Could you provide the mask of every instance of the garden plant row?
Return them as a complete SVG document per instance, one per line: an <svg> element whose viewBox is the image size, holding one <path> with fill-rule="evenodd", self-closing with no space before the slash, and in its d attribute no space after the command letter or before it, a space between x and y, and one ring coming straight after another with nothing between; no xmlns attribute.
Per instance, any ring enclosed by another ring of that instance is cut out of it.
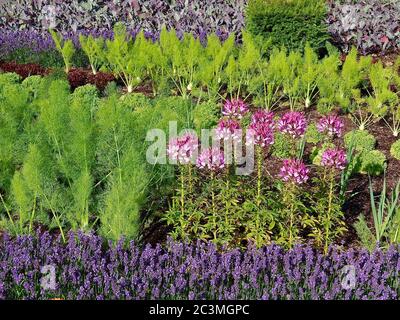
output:
<svg viewBox="0 0 400 320"><path fill-rule="evenodd" d="M297 246L288 252L274 245L258 249L250 246L244 253L237 249L233 249L222 252L211 243L207 244L199 241L192 244L177 243L169 240L165 246L142 247L133 242L127 245L123 243L105 245L102 238L91 234L71 234L66 244L60 239L54 240L49 234L45 233L34 236L5 237L0 240L0 299L6 299L135 299L188 299L193 300L216 299L220 300L259 299L267 300L306 299L322 300L333 299L379 299L398 299L399 295L398 275L400 270L399 247L393 247L386 251L376 250L372 255L369 251L351 249L345 253L334 248L326 255L319 253L309 247ZM55 290L45 290L40 287L41 269L43 263L54 266L57 276ZM344 279L341 274L344 268L354 266L354 278Z"/></svg>
<svg viewBox="0 0 400 320"><path fill-rule="evenodd" d="M199 34L159 26L157 33L127 27L122 23L112 23L113 30L88 31L71 34L49 29L50 39L27 44L32 31L6 30L8 44L15 33L25 37L20 46L1 47L0 102L0 298L7 298L142 299L146 298L197 299L385 299L398 298L400 210L400 108L400 58L389 62L359 54L396 48L396 33L371 38L369 44L348 41L338 48L347 51L345 55L330 43L325 22L327 3L319 0L278 2L253 0L248 3L246 14L246 30L228 32L223 35L207 32ZM56 266L58 287L46 291L40 285L40 269L44 264ZM346 14L361 3L329 2L331 19L335 12ZM349 266L355 270L356 280L350 287L342 284L343 269ZM380 3L382 12L396 14L396 3ZM315 23L305 26L311 15Z"/></svg>
<svg viewBox="0 0 400 320"><path fill-rule="evenodd" d="M354 45L362 54L391 52L398 49L400 44L400 3L394 0L255 0L228 0L186 1L182 0L168 1L153 0L149 1L139 0L134 1L122 0L94 0L83 2L71 0L62 2L25 0L16 2L7 0L0 3L0 42L2 46L0 57L14 53L15 58L34 59L29 53L33 51L47 51L54 48L48 30L49 28L59 30L64 36L75 39L78 44L78 35L90 33L97 36L111 37L114 24L122 21L134 36L142 29L148 37L157 39L163 26L169 29L175 29L180 36L187 32L203 40L209 33L216 33L221 39L225 39L231 34L235 34L239 41L244 27L265 41L292 49L302 49L306 38L314 49L322 50L326 40L331 42L347 53Z"/></svg>
<svg viewBox="0 0 400 320"><path fill-rule="evenodd" d="M183 133L176 139L170 135L167 155L179 165L180 178L176 198L162 216L173 227L172 236L183 239L192 238L212 239L217 243L255 241L258 246L274 241L290 247L299 239L310 238L325 249L346 231L342 208L347 198L346 187L353 174L383 175L388 156L376 147L376 138L366 130L378 123L385 125L396 140L400 126L397 88L399 81L398 64L386 68L379 62L375 63L368 57L358 58L354 49L342 64L336 51L320 60L308 45L303 53L272 48L269 58L264 58L251 37L244 34L242 46L236 46L233 38L224 42L212 35L208 38L208 44L205 48L189 33L180 41L174 32L163 30L160 41L155 43L140 35L134 40L127 40L125 28L117 24L113 41L80 37L86 47L93 74L103 64L125 84L127 93L121 92L111 83L100 98L95 87L89 85L77 88L71 95L67 82L57 73L44 78L37 76L28 77L22 83L16 74L1 74L3 150L2 155L2 195L7 224L11 229L31 232L36 223L57 228L64 238L64 228L83 229L99 228L103 234L115 240L123 236L136 238L139 233L140 212L153 189L165 185L160 179L171 178L171 166L161 164L149 165L145 159L150 142L146 141L148 131L155 128L168 132L170 121L176 121L179 129L194 129L198 135ZM204 150L198 147L201 129L215 129L217 140L255 147L256 169L252 176L237 176L234 171L240 164L226 162L220 150ZM54 33L54 39L64 58L66 72L70 67L70 57L74 47ZM131 92L142 82L152 87L151 98ZM390 146L390 162L398 162L399 142ZM397 239L396 212L392 212L391 223L383 226L395 228L393 238ZM375 241L388 240L387 229L376 237ZM271 155L277 162L268 169ZM163 191L170 196L173 187ZM270 172L279 168L279 174Z"/></svg>

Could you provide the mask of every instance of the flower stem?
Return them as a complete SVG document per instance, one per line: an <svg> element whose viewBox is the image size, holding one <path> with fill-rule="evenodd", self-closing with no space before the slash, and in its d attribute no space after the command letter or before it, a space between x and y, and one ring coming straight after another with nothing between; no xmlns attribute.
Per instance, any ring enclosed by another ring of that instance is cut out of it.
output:
<svg viewBox="0 0 400 320"><path fill-rule="evenodd" d="M257 198L256 202L257 206L256 217L256 246L258 247L260 244L259 234L260 222L261 199L261 188L262 168L262 148L259 146L257 146Z"/></svg>
<svg viewBox="0 0 400 320"><path fill-rule="evenodd" d="M334 183L334 177L332 173L329 177L330 181L329 193L328 198L328 205L327 216L327 220L325 224L325 242L324 251L326 255L328 251L329 239L330 231L331 215L333 199Z"/></svg>
<svg viewBox="0 0 400 320"><path fill-rule="evenodd" d="M260 207L261 201L261 186L262 168L262 150L260 146L257 146L257 206Z"/></svg>
<svg viewBox="0 0 400 320"><path fill-rule="evenodd" d="M294 221L295 201L295 197L294 193L295 185L293 184L291 184L289 191L288 189L289 197L289 204L290 202L289 209L289 248L292 248L293 244L293 229Z"/></svg>
<svg viewBox="0 0 400 320"><path fill-rule="evenodd" d="M214 182L214 174L215 173L211 172L211 187L212 203L212 207L213 225L213 236L215 242L217 238L217 228L216 209L215 201Z"/></svg>
<svg viewBox="0 0 400 320"><path fill-rule="evenodd" d="M183 231L184 227L183 223L184 219L185 209L184 211L185 201L184 182L184 167L181 167L180 174L180 183L181 181L180 188L180 197L181 211L181 215L180 219L181 223L181 230L183 236Z"/></svg>
<svg viewBox="0 0 400 320"><path fill-rule="evenodd" d="M15 226L14 221L8 208L4 200L2 195L1 194L0 192L0 199L7 213L9 219L13 227L15 228Z"/></svg>
<svg viewBox="0 0 400 320"><path fill-rule="evenodd" d="M230 182L229 177L230 179L229 172L229 165L227 165L226 168L226 191L230 198L230 189L229 191L230 186ZM228 226L228 222L229 212L230 204L228 200L226 198L225 201L225 223L227 228Z"/></svg>
<svg viewBox="0 0 400 320"><path fill-rule="evenodd" d="M192 168L191 164L188 164L188 179L189 189L189 193L192 193L193 188L192 173Z"/></svg>

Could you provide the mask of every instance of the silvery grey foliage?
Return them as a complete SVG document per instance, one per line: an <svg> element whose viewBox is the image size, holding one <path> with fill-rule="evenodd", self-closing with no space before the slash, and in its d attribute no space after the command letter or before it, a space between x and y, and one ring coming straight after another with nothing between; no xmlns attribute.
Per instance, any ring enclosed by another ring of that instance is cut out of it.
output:
<svg viewBox="0 0 400 320"><path fill-rule="evenodd" d="M128 28L134 30L140 28L150 32L158 32L164 24L170 28L174 28L180 32L190 32L200 34L214 32L225 34L232 32L239 32L244 24L244 6L248 0L83 0L2 0L0 4L0 27L14 30L29 29L41 31L51 27L63 31L77 31L85 29L110 30L117 21L125 23Z"/></svg>
<svg viewBox="0 0 400 320"><path fill-rule="evenodd" d="M350 50L351 46L356 46L362 54L375 53L382 53L400 48L400 1L388 0L361 0L357 1L351 0L342 0L340 1L331 1L329 5L330 7L329 14L327 19L329 26L329 31L333 39L333 42L346 52Z"/></svg>

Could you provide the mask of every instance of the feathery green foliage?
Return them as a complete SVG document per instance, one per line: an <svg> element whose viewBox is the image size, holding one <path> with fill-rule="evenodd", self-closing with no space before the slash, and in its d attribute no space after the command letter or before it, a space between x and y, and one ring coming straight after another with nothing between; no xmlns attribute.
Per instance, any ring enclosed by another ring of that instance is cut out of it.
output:
<svg viewBox="0 0 400 320"><path fill-rule="evenodd" d="M166 31L168 30L164 27L160 34L160 40L159 40L162 58L159 62L159 68L163 70L163 71L175 88L177 92L185 98L198 88L200 81L198 74L199 69L204 56L205 49L201 44L199 39L195 39L193 35L186 33L181 41L177 36L175 30Z"/></svg>
<svg viewBox="0 0 400 320"><path fill-rule="evenodd" d="M133 114L130 110L119 104L117 96L113 95L100 103L96 121L98 125L99 135L99 143L96 152L97 157L100 161L98 164L102 182L104 183L104 190L102 194L102 201L100 218L101 222L101 233L109 238L116 240L123 236L129 238L133 238L137 237L140 214L140 206L146 193L146 189L148 182L144 160L140 155L140 150L136 146L137 141L134 134L134 118Z"/></svg>
<svg viewBox="0 0 400 320"><path fill-rule="evenodd" d="M207 37L207 45L204 50L204 53L200 62L201 68L199 68L197 75L200 85L207 88L208 98L210 100L215 100L218 96L219 92L226 81L225 69L227 65L229 58L233 53L235 42L235 38L234 33L230 35L227 40L222 43L220 39L214 34L212 34Z"/></svg>
<svg viewBox="0 0 400 320"><path fill-rule="evenodd" d="M75 48L71 39L65 40L62 35L53 30L50 29L49 31L51 35L54 42L56 48L60 53L62 56L65 66L65 72L68 73L70 69L72 64L71 65L72 58L75 52Z"/></svg>
<svg viewBox="0 0 400 320"><path fill-rule="evenodd" d="M86 36L81 34L79 37L79 41L82 49L87 56L94 76L100 68L105 62L105 47L104 49L105 40L101 37L94 38L92 35Z"/></svg>
<svg viewBox="0 0 400 320"><path fill-rule="evenodd" d="M63 238L66 229L81 230L87 231L96 228L109 238L115 240L123 236L130 239L137 238L141 219L140 214L152 179L157 180L162 175L145 161L146 130L159 123L167 129L169 123L164 117L171 120L181 118L180 127L190 119L191 105L189 101L178 103L181 98L175 97L159 102L155 109L145 96L133 95L122 100L114 91L108 98L100 99L96 88L91 85L79 87L70 95L68 83L63 80L43 79L36 84L36 77L32 83L37 87L33 90L28 81L22 84L4 84L5 90L0 92L0 111L1 117L0 166L5 169L0 171L1 216L1 225L14 233L31 233L38 224L43 225L50 229L58 229ZM136 110L151 111L154 122L145 121L143 127L137 126L140 121ZM172 113L165 107L177 109L177 113Z"/></svg>
<svg viewBox="0 0 400 320"><path fill-rule="evenodd" d="M148 57L142 48L143 44L147 41L144 37L143 31L138 34L135 41L129 40L126 28L123 24L117 23L114 27L114 38L111 40L106 40L106 51L105 56L108 64L114 74L120 77L127 89L128 93L131 93L136 86L142 81L145 67Z"/></svg>

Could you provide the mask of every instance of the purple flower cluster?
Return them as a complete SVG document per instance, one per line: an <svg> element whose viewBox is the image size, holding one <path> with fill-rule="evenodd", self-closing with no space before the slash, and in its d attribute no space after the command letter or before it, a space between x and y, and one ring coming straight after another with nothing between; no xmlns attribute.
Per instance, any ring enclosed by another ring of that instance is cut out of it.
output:
<svg viewBox="0 0 400 320"><path fill-rule="evenodd" d="M189 164L195 155L199 145L198 139L196 135L191 133L187 133L177 138L172 138L169 142L168 148L167 152L170 160L184 165Z"/></svg>
<svg viewBox="0 0 400 320"><path fill-rule="evenodd" d="M278 128L281 133L287 134L291 136L293 138L299 138L303 136L306 130L307 126L307 122L304 113L302 112L291 111L284 114L281 118L278 123Z"/></svg>
<svg viewBox="0 0 400 320"><path fill-rule="evenodd" d="M248 106L246 104L243 100L239 99L234 99L230 100L227 100L224 104L222 111L222 114L227 117L240 120L249 110Z"/></svg>
<svg viewBox="0 0 400 320"><path fill-rule="evenodd" d="M309 178L309 170L301 160L295 159L285 159L283 162L283 166L281 167L279 175L281 179L285 182L291 182L299 185L305 183Z"/></svg>
<svg viewBox="0 0 400 320"><path fill-rule="evenodd" d="M218 124L216 130L216 137L219 139L228 140L232 139L234 141L240 141L242 138L242 132L240 124L238 121L231 119L221 119Z"/></svg>
<svg viewBox="0 0 400 320"><path fill-rule="evenodd" d="M346 155L345 151L342 149L335 148L333 149L327 149L322 155L321 161L321 165L325 167L341 170L344 170L346 166L347 162Z"/></svg>
<svg viewBox="0 0 400 320"><path fill-rule="evenodd" d="M124 245L122 241L117 244L105 245L102 238L94 235L74 234L70 233L66 245L59 239L52 239L47 232L37 236L23 236L12 238L6 235L0 241L0 299L48 299L54 297L68 299L295 299L303 300L308 299L320 300L331 299L399 299L400 290L397 284L400 270L400 247L392 247L386 251L378 250L371 254L366 250L351 249L344 251L331 247L327 255L320 254L310 246L297 246L288 252L275 245L260 248L250 247L246 250L232 249L225 251L217 250L212 243L183 244L168 240L165 246L139 246L132 242ZM54 266L56 273L56 286L53 290L40 287L41 268L46 265ZM354 280L347 282L355 286L344 286L343 269L350 267L354 269Z"/></svg>
<svg viewBox="0 0 400 320"><path fill-rule="evenodd" d="M251 122L246 133L246 144L254 144L258 145L262 147L266 147L274 143L274 130L275 126L274 119L274 115L272 112L268 112L264 110L258 110L252 115Z"/></svg>
<svg viewBox="0 0 400 320"><path fill-rule="evenodd" d="M320 133L324 133L328 135L329 136L333 137L338 136L336 137L341 137L344 126L344 124L342 120L336 115L326 115L320 119L317 125L317 128Z"/></svg>
<svg viewBox="0 0 400 320"><path fill-rule="evenodd" d="M19 49L26 49L31 51L37 53L54 49L54 43L49 33L40 33L33 31L28 31L24 30L18 31L12 31L4 29L0 29L0 57L4 57Z"/></svg>
<svg viewBox="0 0 400 320"><path fill-rule="evenodd" d="M202 151L197 159L197 163L196 164L199 169L207 169L211 171L216 171L224 168L225 164L224 153L218 148L208 148L203 151Z"/></svg>
<svg viewBox="0 0 400 320"><path fill-rule="evenodd" d="M34 53L39 53L55 49L54 42L49 32L46 31L40 32L32 30L19 30L17 31L0 28L0 57L5 57L19 49L31 50ZM62 33L65 39L70 39L76 48L80 48L79 35L91 35L96 38L101 36L105 39L112 39L114 35L112 30L107 30L105 29L101 31L90 29L92 30L83 30L75 32L64 32ZM146 38L155 41L159 38L159 33L153 33L145 31L144 34ZM140 29L129 30L129 34L133 40L140 31Z"/></svg>

